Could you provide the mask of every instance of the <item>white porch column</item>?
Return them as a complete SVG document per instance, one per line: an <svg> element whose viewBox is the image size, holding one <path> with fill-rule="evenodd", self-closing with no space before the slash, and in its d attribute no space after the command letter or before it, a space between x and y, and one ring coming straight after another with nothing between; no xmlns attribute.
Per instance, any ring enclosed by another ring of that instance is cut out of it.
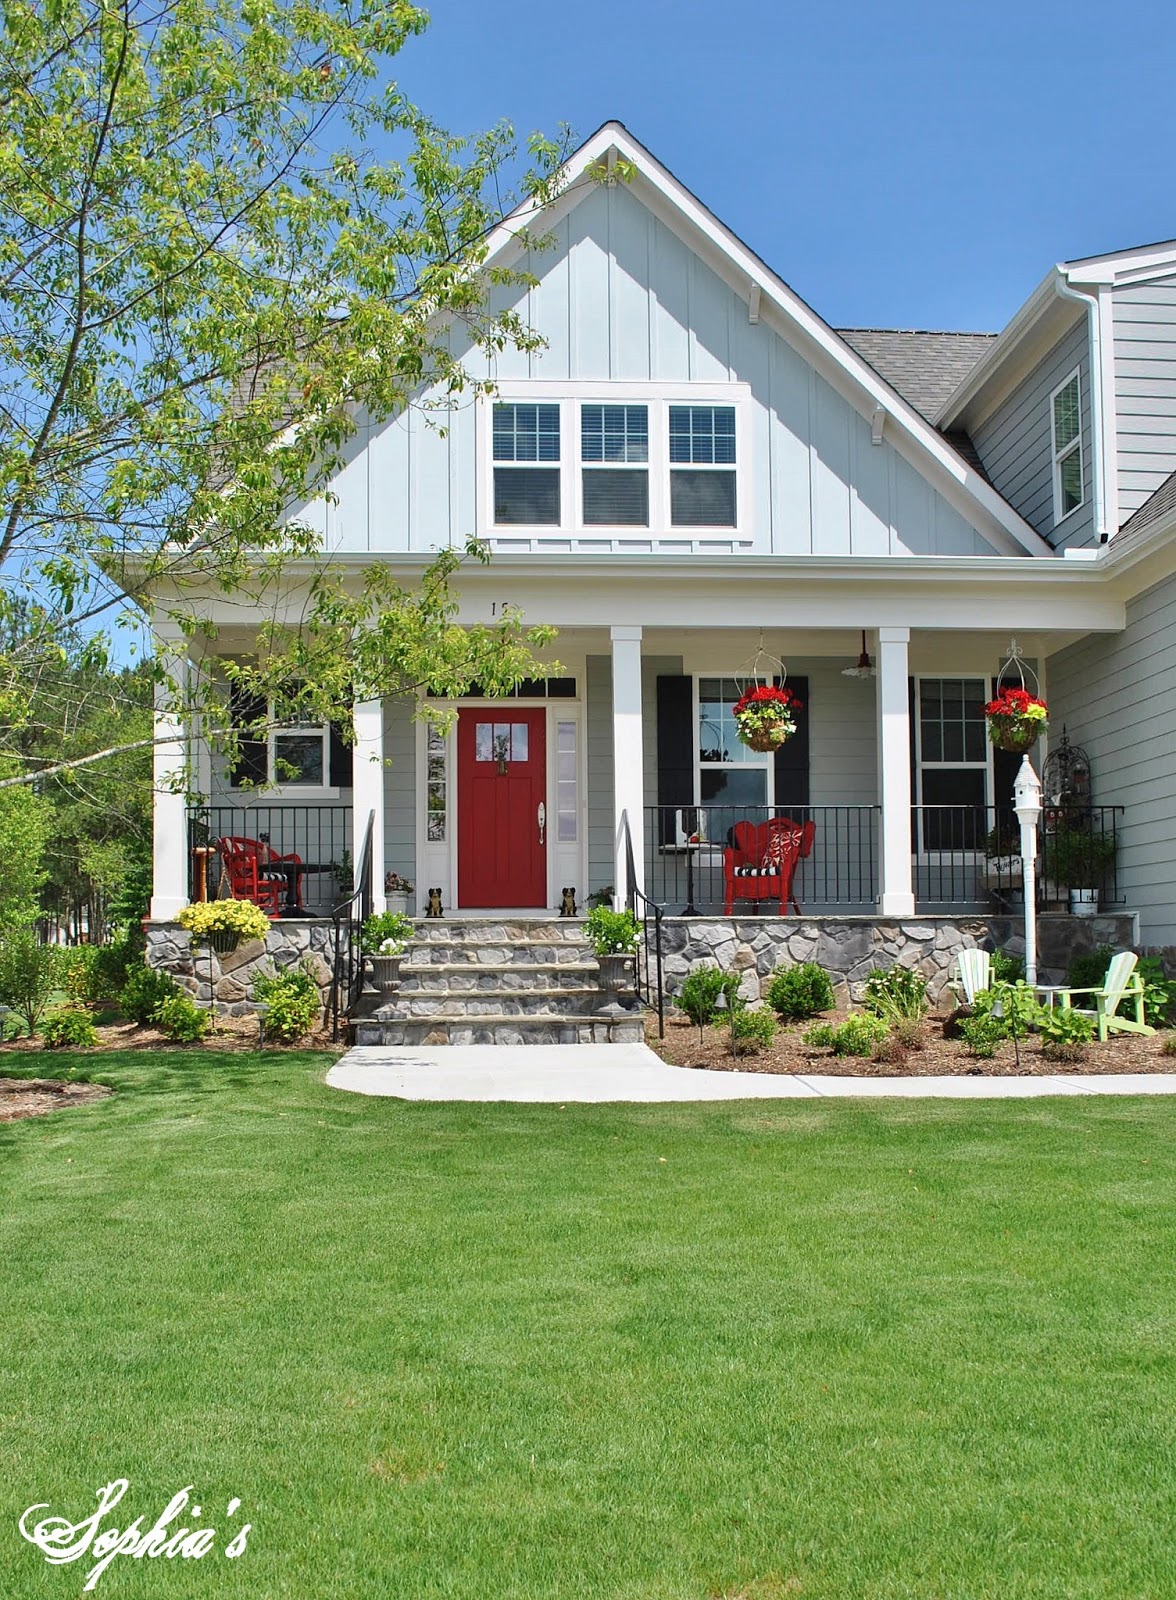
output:
<svg viewBox="0 0 1176 1600"><path fill-rule="evenodd" d="M644 763L642 717L641 649L642 630L640 626L613 626L611 630L612 659L615 877L614 881L618 907L623 905L627 871L625 843L621 825L622 814L627 812L632 842L637 887L644 889Z"/></svg>
<svg viewBox="0 0 1176 1600"><path fill-rule="evenodd" d="M385 831L383 703L378 699L354 703L353 712L355 739L353 750L353 797L352 856L357 871L369 815L373 817L372 848L372 888L373 912L386 910L384 891L385 863Z"/></svg>
<svg viewBox="0 0 1176 1600"><path fill-rule="evenodd" d="M912 916L915 910L912 873L910 719L908 677L908 653L910 630L906 627L881 627L878 631L877 675L878 763L881 815L879 913L885 916Z"/></svg>
<svg viewBox="0 0 1176 1600"><path fill-rule="evenodd" d="M187 786L185 728L176 703L176 688L188 683L188 662L179 659L172 668L173 683L156 685L155 698L153 764L153 888L149 916L154 920L172 920L189 901L188 886L189 855L187 817ZM175 648L171 641L160 638L157 646L161 655Z"/></svg>

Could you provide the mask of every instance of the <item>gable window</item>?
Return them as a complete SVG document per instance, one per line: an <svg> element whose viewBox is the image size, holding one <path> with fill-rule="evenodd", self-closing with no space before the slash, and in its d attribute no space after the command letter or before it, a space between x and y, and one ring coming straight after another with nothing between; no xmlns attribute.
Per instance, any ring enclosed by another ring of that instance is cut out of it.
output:
<svg viewBox="0 0 1176 1600"><path fill-rule="evenodd" d="M922 850L932 851L982 849L985 837L989 783L989 759L984 707L988 697L985 678L918 679L916 728L918 741L918 795Z"/></svg>
<svg viewBox="0 0 1176 1600"><path fill-rule="evenodd" d="M732 678L701 677L698 681L696 754L698 766L699 804L732 807L764 806L770 803L773 760L772 754L753 751L739 741L732 709L741 696L739 684Z"/></svg>
<svg viewBox="0 0 1176 1600"><path fill-rule="evenodd" d="M558 404L495 403L493 407L494 522L503 525L558 526L561 520L560 493L560 408Z"/></svg>
<svg viewBox="0 0 1176 1600"><path fill-rule="evenodd" d="M736 421L734 405L673 405L669 406L670 520L673 527L734 527L736 523Z"/></svg>
<svg viewBox="0 0 1176 1600"><path fill-rule="evenodd" d="M1051 413L1054 469L1054 520L1059 522L1083 504L1084 495L1080 405L1080 376L1077 370L1051 395Z"/></svg>
<svg viewBox="0 0 1176 1600"><path fill-rule="evenodd" d="M649 442L648 409L645 405L584 404L581 408L581 443L583 518L584 525L630 526L647 527L649 522Z"/></svg>

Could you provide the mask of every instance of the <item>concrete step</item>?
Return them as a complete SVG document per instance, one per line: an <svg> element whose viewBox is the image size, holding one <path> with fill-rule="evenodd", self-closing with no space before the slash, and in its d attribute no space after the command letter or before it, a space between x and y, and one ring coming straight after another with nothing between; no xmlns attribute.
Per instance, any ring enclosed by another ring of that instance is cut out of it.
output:
<svg viewBox="0 0 1176 1600"><path fill-rule="evenodd" d="M401 993L422 992L436 993L459 989L484 993L502 993L533 989L577 989L585 987L597 988L599 984L599 968L595 961L568 963L483 963L461 962L401 965Z"/></svg>
<svg viewBox="0 0 1176 1600"><path fill-rule="evenodd" d="M569 1016L591 1015L601 1009L608 997L597 986L582 986L576 989L538 988L509 992L462 989L401 991L392 1002L394 1010L409 1016L461 1015L467 1017L490 1016L564 1015Z"/></svg>
<svg viewBox="0 0 1176 1600"><path fill-rule="evenodd" d="M638 1043L644 1038L644 1020L639 1010L604 1016L567 1016L548 1013L528 1016L494 1015L471 1017L448 1014L429 1017L409 1017L393 1019L362 1018L355 1025L355 1042L359 1045L400 1045L485 1044L520 1046L537 1044Z"/></svg>
<svg viewBox="0 0 1176 1600"><path fill-rule="evenodd" d="M437 964L500 967L594 962L590 945L583 942L503 941L499 943L466 943L453 940L431 940L409 946L401 971Z"/></svg>
<svg viewBox="0 0 1176 1600"><path fill-rule="evenodd" d="M539 943L558 944L569 942L585 942L584 921L580 918L558 919L485 918L465 918L415 919L413 943L447 941L470 945L487 943L498 944L522 940Z"/></svg>

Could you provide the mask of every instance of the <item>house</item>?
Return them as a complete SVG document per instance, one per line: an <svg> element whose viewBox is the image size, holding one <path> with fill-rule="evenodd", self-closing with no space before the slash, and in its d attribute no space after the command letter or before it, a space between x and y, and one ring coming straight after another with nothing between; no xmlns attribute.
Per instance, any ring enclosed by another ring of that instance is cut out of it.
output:
<svg viewBox="0 0 1176 1600"><path fill-rule="evenodd" d="M1055 266L1000 335L831 328L619 124L607 123L570 160L562 196L543 224L555 243L523 261L536 286L499 290L545 338L541 351L500 357L495 397L453 407L440 430L413 409L383 425L360 424L331 502L305 508L341 572L384 560L409 579L438 547L484 536L494 560L461 580L462 621L491 620L505 603L558 628L558 674L522 685L510 701L465 700L451 736L428 729L407 703L357 704L353 746L325 727L278 729L231 773L199 747L200 807L168 789L188 732L168 725L157 755L154 902L157 943L191 893L192 834L265 836L307 864L307 902L323 910L339 892L339 865L369 842L377 905L386 871L439 890L447 913L545 913L573 886L579 900L636 886L671 918L679 963L730 946L722 852L737 818L785 814L812 823L812 847L795 874L802 921L735 903L763 927L739 948L842 953L845 974L910 948L943 969L958 944L1016 929L990 867L1018 763L987 743L982 711L1011 649L1050 704L1053 748L1063 732L1091 756L1093 827L1117 839L1117 868L1100 883L1106 916L1089 925L1055 916L1055 950L1081 935L1176 946L1176 693L1176 242ZM796 734L774 755L750 751L733 737L732 706L745 683L783 677L804 703ZM219 617L218 653L249 653L253 627L236 606ZM520 262L517 215L491 241L494 260ZM624 160L627 182L586 181Z"/></svg>

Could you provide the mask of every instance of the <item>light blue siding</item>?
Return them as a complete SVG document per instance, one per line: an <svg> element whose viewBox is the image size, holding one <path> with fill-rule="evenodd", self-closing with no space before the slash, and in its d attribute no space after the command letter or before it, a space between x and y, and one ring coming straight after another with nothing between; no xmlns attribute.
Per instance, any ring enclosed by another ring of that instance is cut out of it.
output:
<svg viewBox="0 0 1176 1600"><path fill-rule="evenodd" d="M502 352L489 374L504 383L524 380L745 384L752 395L738 492L748 526L732 544L753 553L990 553L992 547L902 459L890 441L872 445L868 421L816 374L789 344L764 323L750 324L747 303L623 186L590 192L552 231L552 246L523 263L538 281L534 287L495 287L493 304L516 309L547 341L539 352ZM339 547L351 550L426 550L465 540L476 528L477 417L467 400L433 420L417 411L360 435L336 487L340 503L325 513ZM682 530L654 529L629 539L573 533L567 550L694 549ZM551 540L504 532L495 539L502 549L558 548Z"/></svg>
<svg viewBox="0 0 1176 1600"><path fill-rule="evenodd" d="M415 884L416 862L416 727L413 721L409 702L402 700L387 700L384 706L385 790L385 858L382 869L377 863L377 876L382 880L383 871L394 870ZM418 885L417 909L423 904Z"/></svg>
<svg viewBox="0 0 1176 1600"><path fill-rule="evenodd" d="M1093 472L1089 340L1086 317L1077 307L1078 321L1046 357L971 435L991 482L1029 524L1058 548L1089 546L1095 542L1093 507ZM1052 429L1050 395L1078 367L1080 379L1084 504L1056 525L1054 518Z"/></svg>
<svg viewBox="0 0 1176 1600"><path fill-rule="evenodd" d="M1094 803L1126 807L1120 825L1119 890L1130 909L1140 912L1142 937L1148 945L1176 946L1176 790L1172 776L1172 753L1176 746L1176 581L1171 578L1128 603L1126 629L1117 635L1092 635L1049 658L1047 669L1051 724L1059 732L1064 726L1073 743L1082 745L1090 755Z"/></svg>
<svg viewBox="0 0 1176 1600"><path fill-rule="evenodd" d="M1118 287L1113 290L1115 371L1120 522L1124 522L1176 468L1176 275L1146 283Z"/></svg>

